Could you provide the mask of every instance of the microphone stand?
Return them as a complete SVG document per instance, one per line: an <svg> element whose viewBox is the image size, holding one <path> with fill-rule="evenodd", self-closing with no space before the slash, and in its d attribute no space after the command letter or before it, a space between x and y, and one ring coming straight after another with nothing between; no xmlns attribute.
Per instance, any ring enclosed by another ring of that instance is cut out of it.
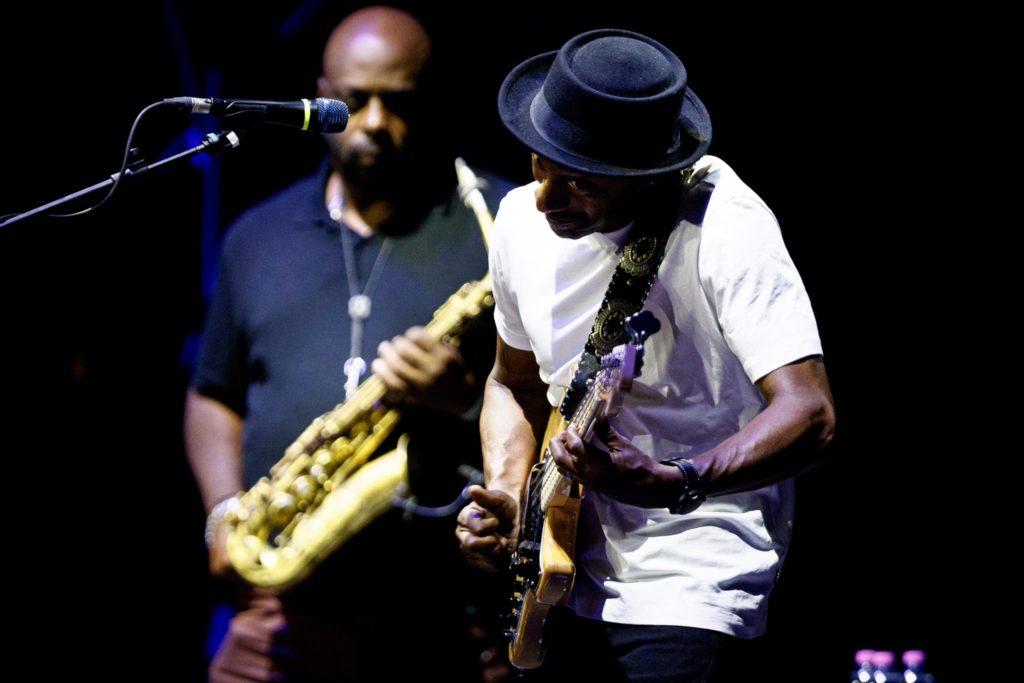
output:
<svg viewBox="0 0 1024 683"><path fill-rule="evenodd" d="M130 164L123 174L125 178L135 177L173 162L193 156L200 153L219 154L222 150L237 147L240 141L239 136L233 131L224 131L219 134L215 133L208 133L202 143L189 149L146 166L144 160L140 159ZM1 228L60 206L98 190L109 187L119 180L122 174L118 172L113 174L106 180L43 205L12 217L0 223Z"/></svg>

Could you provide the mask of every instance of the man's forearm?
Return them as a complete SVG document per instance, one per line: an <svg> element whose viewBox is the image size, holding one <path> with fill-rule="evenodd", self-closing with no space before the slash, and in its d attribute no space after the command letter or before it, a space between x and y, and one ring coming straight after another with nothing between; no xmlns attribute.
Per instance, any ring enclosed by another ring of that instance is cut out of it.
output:
<svg viewBox="0 0 1024 683"><path fill-rule="evenodd" d="M514 390L495 379L493 375L487 379L481 416L481 432L486 484L488 488L505 491L518 500L522 496L530 471L538 452L538 441L542 433L548 407L543 394L538 395L536 391Z"/></svg>
<svg viewBox="0 0 1024 683"><path fill-rule="evenodd" d="M710 450L691 459L699 472L709 494L724 493L753 489L796 475L822 462L821 452L832 439L835 421L834 408L823 364L817 359L808 359L776 370L757 384L768 399L767 407L741 430Z"/></svg>
<svg viewBox="0 0 1024 683"><path fill-rule="evenodd" d="M189 390L186 402L185 419L185 434L186 450L190 466L198 484L205 508L208 512L220 501L237 493L243 486L242 447L241 443L242 421L238 415L219 402L201 395L193 390Z"/></svg>

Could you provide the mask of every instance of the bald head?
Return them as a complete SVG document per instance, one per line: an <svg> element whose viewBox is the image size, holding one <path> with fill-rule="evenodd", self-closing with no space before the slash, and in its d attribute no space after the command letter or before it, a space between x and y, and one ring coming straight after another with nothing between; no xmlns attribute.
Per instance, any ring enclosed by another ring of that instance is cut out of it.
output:
<svg viewBox="0 0 1024 683"><path fill-rule="evenodd" d="M366 194L379 195L383 192L399 192L402 188L395 186L413 175L410 171L414 164L421 163L418 139L429 140L421 90L431 49L430 41L422 25L408 13L389 7L369 7L350 14L332 33L324 50L323 73L318 82L318 92L322 96L340 99L348 105L350 113L347 129L338 134L325 136L331 151L335 167L340 170L349 188L359 186Z"/></svg>
<svg viewBox="0 0 1024 683"><path fill-rule="evenodd" d="M323 74L329 81L344 77L345 73L355 71L364 71L370 68L382 75L389 74L411 80L412 87L428 61L431 49L429 37L421 24L413 16L394 8L378 6L361 9L350 15L338 25L332 33L325 48L323 59Z"/></svg>

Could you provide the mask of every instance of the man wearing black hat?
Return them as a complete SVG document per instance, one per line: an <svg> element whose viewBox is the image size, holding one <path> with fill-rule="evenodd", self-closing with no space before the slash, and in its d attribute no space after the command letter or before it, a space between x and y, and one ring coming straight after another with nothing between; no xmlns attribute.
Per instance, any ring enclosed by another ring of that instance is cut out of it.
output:
<svg viewBox="0 0 1024 683"><path fill-rule="evenodd" d="M588 444L570 428L546 443L557 469L581 482L585 492L576 535L575 576L567 611L553 610L543 634L543 674L551 680L705 681L721 673L722 653L764 632L767 600L788 546L793 512L793 475L817 463L834 430L834 410L812 308L771 212L722 160L706 155L712 131L708 112L686 83L686 70L673 52L646 36L619 30L599 30L575 36L558 51L527 60L508 75L499 94L499 110L506 127L532 150L534 184L509 192L499 208L490 256L499 336L496 362L488 381L482 418L487 487L470 489L474 501L459 514L457 536L470 562L489 569L504 566L520 535L527 479L551 405L571 416L596 367L624 338L621 320L643 307L661 324L646 342L642 369L614 418L598 421Z"/></svg>

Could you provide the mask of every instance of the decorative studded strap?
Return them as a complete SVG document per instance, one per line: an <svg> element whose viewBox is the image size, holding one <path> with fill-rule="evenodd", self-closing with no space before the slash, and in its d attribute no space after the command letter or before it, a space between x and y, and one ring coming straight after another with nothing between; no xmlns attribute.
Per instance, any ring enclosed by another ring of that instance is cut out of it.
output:
<svg viewBox="0 0 1024 683"><path fill-rule="evenodd" d="M595 375L599 367L599 358L609 353L614 347L628 340L623 325L624 320L642 309L658 272L669 236L674 228L679 208L679 193L672 192L637 220L610 281L570 386L563 396L559 411L567 419L574 414L576 405L585 394L588 380ZM691 175L683 174L680 191L686 195L683 213L688 221L700 225L713 186L703 180L707 169L701 169Z"/></svg>

